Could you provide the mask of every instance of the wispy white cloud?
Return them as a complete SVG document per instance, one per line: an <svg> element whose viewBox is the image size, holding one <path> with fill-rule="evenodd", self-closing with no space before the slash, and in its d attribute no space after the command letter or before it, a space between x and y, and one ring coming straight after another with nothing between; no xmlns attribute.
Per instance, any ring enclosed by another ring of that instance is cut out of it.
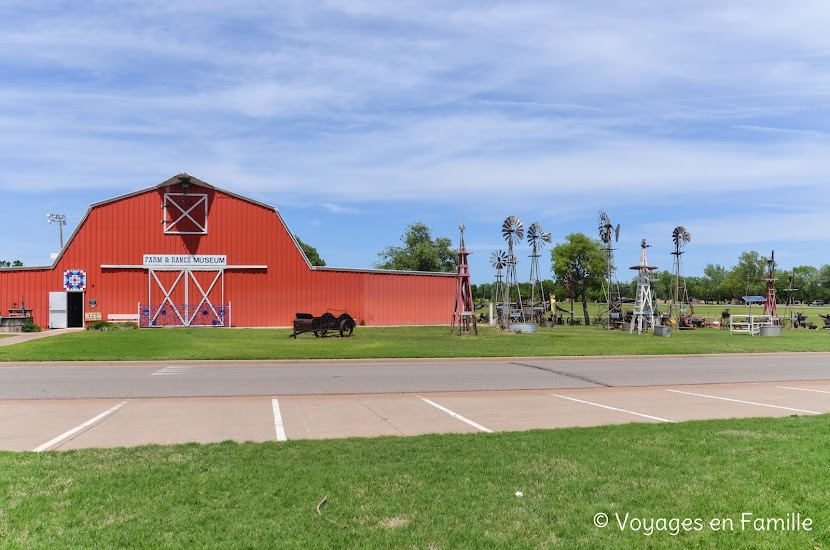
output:
<svg viewBox="0 0 830 550"><path fill-rule="evenodd" d="M344 206L331 203L324 203L319 205L322 208L333 214L356 214L361 212L358 208Z"/></svg>
<svg viewBox="0 0 830 550"><path fill-rule="evenodd" d="M827 135L825 133L812 130L770 127L754 125L736 125L735 128L744 130L768 133L773 134L787 134L799 136L820 137Z"/></svg>

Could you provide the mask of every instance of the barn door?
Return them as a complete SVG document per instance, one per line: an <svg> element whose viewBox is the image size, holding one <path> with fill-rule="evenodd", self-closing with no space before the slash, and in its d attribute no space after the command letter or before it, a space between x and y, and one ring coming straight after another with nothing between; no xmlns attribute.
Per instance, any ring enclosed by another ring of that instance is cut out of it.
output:
<svg viewBox="0 0 830 550"><path fill-rule="evenodd" d="M62 291L60 292L49 292L49 328L54 329L67 328L67 293Z"/></svg>
<svg viewBox="0 0 830 550"><path fill-rule="evenodd" d="M166 326L226 326L224 296L224 270L160 270L148 269L148 301L150 305L142 309L141 326L155 327Z"/></svg>
<svg viewBox="0 0 830 550"><path fill-rule="evenodd" d="M189 297L187 313L189 321L187 326L225 326L224 293L224 270L211 271L199 270L188 271L187 289Z"/></svg>
<svg viewBox="0 0 830 550"><path fill-rule="evenodd" d="M164 234L193 235L207 235L208 198L207 194L189 193L166 193L164 197Z"/></svg>

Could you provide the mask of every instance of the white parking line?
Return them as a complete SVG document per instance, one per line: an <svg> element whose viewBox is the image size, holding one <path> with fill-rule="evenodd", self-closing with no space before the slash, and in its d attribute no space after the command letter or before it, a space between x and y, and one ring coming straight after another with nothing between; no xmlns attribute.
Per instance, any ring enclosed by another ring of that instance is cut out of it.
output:
<svg viewBox="0 0 830 550"><path fill-rule="evenodd" d="M33 449L33 452L41 452L51 447L57 443L94 424L105 417L115 412L127 403L127 401L123 401L84 423L72 429Z"/></svg>
<svg viewBox="0 0 830 550"><path fill-rule="evenodd" d="M274 398L272 400L272 404L274 420L277 441L286 441L287 438L278 402L278 399Z"/></svg>
<svg viewBox="0 0 830 550"><path fill-rule="evenodd" d="M161 369L150 374L153 375L173 375L184 374L184 372L191 368L187 366L169 366Z"/></svg>
<svg viewBox="0 0 830 550"><path fill-rule="evenodd" d="M814 392L819 393L830 394L830 391L821 390L804 388L790 387L780 386L776 386L776 388L803 391Z"/></svg>
<svg viewBox="0 0 830 550"><path fill-rule="evenodd" d="M799 409L774 405L742 400L728 398L694 393L670 389L666 389L666 391L682 394L721 400L739 403L766 407L787 410L791 411L817 415L824 414L819 412Z"/></svg>
<svg viewBox="0 0 830 550"><path fill-rule="evenodd" d="M634 415L668 423L675 423L676 421L641 413L597 403L574 398L556 394L550 394L550 395L564 399L573 401L598 407Z"/></svg>
<svg viewBox="0 0 830 550"><path fill-rule="evenodd" d="M433 406L455 418L456 418L479 430L483 432L489 433L493 433L493 431L469 419L446 408L424 397L418 396L421 400L428 404Z"/></svg>

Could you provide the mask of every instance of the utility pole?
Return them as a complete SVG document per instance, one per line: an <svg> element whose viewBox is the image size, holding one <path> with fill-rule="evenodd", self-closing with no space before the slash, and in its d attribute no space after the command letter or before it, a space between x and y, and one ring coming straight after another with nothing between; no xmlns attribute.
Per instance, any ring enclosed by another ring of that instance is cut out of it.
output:
<svg viewBox="0 0 830 550"><path fill-rule="evenodd" d="M54 222L58 223L59 230L60 246L60 250L62 250L64 243L63 239L62 226L66 224L66 216L62 214L48 214L47 217L49 225Z"/></svg>

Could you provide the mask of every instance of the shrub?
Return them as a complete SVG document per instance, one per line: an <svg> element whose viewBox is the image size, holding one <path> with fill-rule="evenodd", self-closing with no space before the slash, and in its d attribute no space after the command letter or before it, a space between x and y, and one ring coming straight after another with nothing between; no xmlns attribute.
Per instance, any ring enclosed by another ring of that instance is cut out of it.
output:
<svg viewBox="0 0 830 550"><path fill-rule="evenodd" d="M42 328L37 324L30 320L25 323L21 328L22 332L41 332Z"/></svg>
<svg viewBox="0 0 830 550"><path fill-rule="evenodd" d="M138 324L134 322L122 322L116 323L105 321L95 321L97 322L88 323L85 330L94 331L104 331L127 330L138 329Z"/></svg>

